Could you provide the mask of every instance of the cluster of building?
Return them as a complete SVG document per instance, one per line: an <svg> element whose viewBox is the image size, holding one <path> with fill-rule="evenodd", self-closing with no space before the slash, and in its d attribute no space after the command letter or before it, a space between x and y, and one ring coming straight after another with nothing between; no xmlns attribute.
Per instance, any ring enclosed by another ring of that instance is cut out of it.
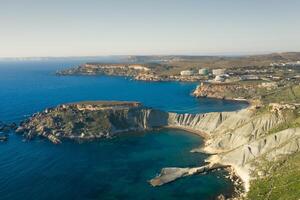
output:
<svg viewBox="0 0 300 200"><path fill-rule="evenodd" d="M199 69L198 74L193 70L184 70L180 72L180 75L183 76L187 76L200 75L205 76L209 75L210 71L206 68L201 68L203 69Z"/></svg>
<svg viewBox="0 0 300 200"><path fill-rule="evenodd" d="M255 70L251 71L252 70L243 70L243 72L239 73L235 71L234 73L229 70L231 69L226 69L222 68L218 69L214 69L210 70L206 68L202 68L201 70L200 68L197 74L194 70L185 70L180 72L181 77L201 77L205 76L207 77L209 82L217 82L238 81L236 80L243 81L251 81L260 80L263 78L262 77L258 75L260 71L256 72Z"/></svg>
<svg viewBox="0 0 300 200"><path fill-rule="evenodd" d="M294 62L279 63L271 63L270 66L275 67L279 67L292 66L292 67L295 66L300 66L300 61L296 61Z"/></svg>
<svg viewBox="0 0 300 200"><path fill-rule="evenodd" d="M224 80L230 76L227 74L226 73L226 69L214 69L210 70L206 68L200 68L197 74L194 70L185 70L180 72L180 75L183 76L207 76L215 78L214 79L210 81L221 82L226 81Z"/></svg>

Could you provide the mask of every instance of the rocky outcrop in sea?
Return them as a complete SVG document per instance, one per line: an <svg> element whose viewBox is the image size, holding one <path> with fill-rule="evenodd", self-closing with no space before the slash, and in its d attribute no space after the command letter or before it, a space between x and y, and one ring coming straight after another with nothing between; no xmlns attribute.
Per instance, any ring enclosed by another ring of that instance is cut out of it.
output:
<svg viewBox="0 0 300 200"><path fill-rule="evenodd" d="M7 141L9 137L9 133L13 131L17 128L17 124L16 123L12 123L8 124L0 121L0 142L5 142Z"/></svg>

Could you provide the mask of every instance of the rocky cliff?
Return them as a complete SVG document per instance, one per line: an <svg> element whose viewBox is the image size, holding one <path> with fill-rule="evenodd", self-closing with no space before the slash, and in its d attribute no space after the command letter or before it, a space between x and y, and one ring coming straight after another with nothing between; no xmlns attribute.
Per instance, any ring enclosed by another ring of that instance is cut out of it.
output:
<svg viewBox="0 0 300 200"><path fill-rule="evenodd" d="M55 143L60 143L61 139L65 138L83 140L99 138L106 138L111 137L121 132L130 131L141 131L151 129L151 128L164 126L167 122L167 113L157 110L144 107L140 103L122 102L80 102L82 103L64 104L55 108L47 109L42 112L34 114L31 118L22 122L17 130L18 133L22 133L25 137L30 138L37 136L43 136Z"/></svg>
<svg viewBox="0 0 300 200"><path fill-rule="evenodd" d="M254 108L248 108L235 112L221 112L201 114L183 114L169 113L168 122L169 127L179 128L195 132L205 136L206 140L204 147L193 150L193 152L199 151L214 154L207 159L208 165L204 166L206 171L210 170L216 166L231 166L235 173L243 180L246 191L250 189L250 180L254 177L250 174L256 173L260 165L266 161L275 161L296 152L300 152L300 128L283 128L282 132L277 127L284 127L290 120L293 115L293 111L289 108L285 110L271 108L268 110L261 111ZM162 173L151 181L155 186L179 178L182 171L184 176L200 172L192 168L184 170L181 168L170 170L162 169Z"/></svg>
<svg viewBox="0 0 300 200"><path fill-rule="evenodd" d="M232 100L237 99L252 99L256 97L256 89L258 86L258 84L254 82L252 83L244 83L241 82L237 83L202 83L194 90L193 95L196 97L205 97L209 98L226 99Z"/></svg>

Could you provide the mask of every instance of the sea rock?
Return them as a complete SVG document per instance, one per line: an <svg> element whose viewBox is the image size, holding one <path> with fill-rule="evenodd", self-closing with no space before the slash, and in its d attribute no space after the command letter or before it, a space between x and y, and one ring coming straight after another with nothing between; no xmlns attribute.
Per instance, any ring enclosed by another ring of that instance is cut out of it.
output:
<svg viewBox="0 0 300 200"><path fill-rule="evenodd" d="M217 198L217 200L226 200L225 196L221 194L221 196L220 194Z"/></svg>
<svg viewBox="0 0 300 200"><path fill-rule="evenodd" d="M16 129L17 127L16 123L6 124L4 122L0 122L0 132L2 132L7 133Z"/></svg>
<svg viewBox="0 0 300 200"><path fill-rule="evenodd" d="M208 165L206 166L197 167L191 168L183 168L173 167L163 168L158 176L157 176L149 181L152 186L160 186L167 183L171 182L179 178L187 176L190 176L194 174L201 173L205 172L211 169L212 169L212 167Z"/></svg>

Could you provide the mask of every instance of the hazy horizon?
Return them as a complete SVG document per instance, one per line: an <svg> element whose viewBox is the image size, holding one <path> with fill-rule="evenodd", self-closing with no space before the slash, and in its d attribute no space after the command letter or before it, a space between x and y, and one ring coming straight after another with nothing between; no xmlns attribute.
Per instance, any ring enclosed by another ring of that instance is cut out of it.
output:
<svg viewBox="0 0 300 200"><path fill-rule="evenodd" d="M19 59L53 59L68 58L72 59L72 58L76 59L77 58L99 58L104 57L102 58L109 57L121 57L140 56L189 56L196 56L194 57L200 56L198 57L204 56L202 57L209 56L213 56L211 57L217 56L232 57L247 56L266 55L276 53L300 53L300 51L284 51L280 52L278 51L276 52L243 52L225 53L227 52L221 53L213 53L193 54L142 54L122 55L115 54L109 55L90 55L62 56L18 56L4 57L0 57L0 60Z"/></svg>
<svg viewBox="0 0 300 200"><path fill-rule="evenodd" d="M11 59L50 59L69 58L75 58L73 59L80 58L95 58L100 57L98 58L105 57L121 57L140 56L150 56L148 57L155 56L193 56L197 57L197 56L201 57L210 56L214 57L215 56L234 57L245 56L266 55L276 53L298 53L298 51L285 51L283 52L247 52L221 53L213 53L193 54L142 54L122 55L115 54L109 55L86 55L66 56L18 56L12 57L14 56L8 57L0 57L0 60Z"/></svg>
<svg viewBox="0 0 300 200"><path fill-rule="evenodd" d="M173 0L155 0L151 1L141 0L133 0L119 1L115 0L85 1L58 0L46 1L29 0L25 2L20 0L1 0L0 7L1 35L0 40L0 58L52 57L116 56L137 55L229 55L243 55L264 54L276 52L300 52L300 41L298 37L300 33L299 23L300 14L298 10L300 2L296 0L281 1L277 0L268 0L262 1L256 0L246 1L230 0L221 2L217 0L189 0L185 1Z"/></svg>

